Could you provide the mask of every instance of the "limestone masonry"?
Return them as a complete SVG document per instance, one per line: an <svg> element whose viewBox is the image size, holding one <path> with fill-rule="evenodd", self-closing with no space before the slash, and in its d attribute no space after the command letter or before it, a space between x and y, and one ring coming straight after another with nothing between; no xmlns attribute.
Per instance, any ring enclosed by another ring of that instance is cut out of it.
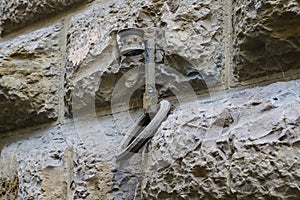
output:
<svg viewBox="0 0 300 200"><path fill-rule="evenodd" d="M202 0L70 0L1 0L0 8L0 199L44 200L63 199L114 200L163 199L171 200L184 199L274 199L295 200L300 198L300 4L298 0ZM171 102L171 110L167 118L156 131L154 136L141 150L128 160L117 161L115 157L122 151L121 144L143 112L143 98L145 79L145 58L141 55L129 57L120 56L117 32L127 28L140 28L155 39L155 75L159 101L166 99Z"/></svg>

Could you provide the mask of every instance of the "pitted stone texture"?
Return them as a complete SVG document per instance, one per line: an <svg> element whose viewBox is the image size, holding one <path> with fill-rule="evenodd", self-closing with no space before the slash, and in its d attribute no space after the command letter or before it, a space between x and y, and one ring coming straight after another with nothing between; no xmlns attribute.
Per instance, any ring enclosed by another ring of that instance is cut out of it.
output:
<svg viewBox="0 0 300 200"><path fill-rule="evenodd" d="M182 105L175 110L162 125L156 134L152 139L145 163L142 191L144 199L237 199L262 198L297 199L300 193L299 171L300 159L299 149L300 135L300 93L299 88L300 80L282 83L277 83L264 87L248 89L218 97L219 101L214 99Z"/></svg>
<svg viewBox="0 0 300 200"><path fill-rule="evenodd" d="M298 199L300 194L299 185L299 174L300 176L299 167L300 167L299 156L300 150L297 144L291 146L290 144L269 144L253 145L245 145L242 149L242 153L237 153L233 155L233 161L231 164L230 169L232 172L232 192L236 194L237 199L263 198L268 199L272 198L283 199ZM299 124L297 129L299 135Z"/></svg>
<svg viewBox="0 0 300 200"><path fill-rule="evenodd" d="M155 1L124 1L111 1L100 5L72 17L71 19L68 37L67 56L68 60L67 67L67 89L69 94L73 91L74 97L80 101L79 107L89 104L87 99L91 99L96 102L97 107L104 107L110 104L110 97L116 83L122 75L130 69L137 68L136 73L131 74L125 86L129 88L141 82L143 77L143 57L138 57L131 59L119 56L118 50L116 32L125 28L132 27L140 28L145 30L151 32L150 36L156 38L157 60L162 65L174 68L187 77L184 81L175 75L167 75L168 80L176 79L185 82L189 82L195 90L206 90L208 86L213 87L222 82L223 55L223 4L219 2L211 0L205 1L186 1L188 2L170 1L163 2ZM71 107L71 95L67 95L65 104ZM143 88L134 95L141 101ZM161 91L159 96L166 96L171 95ZM187 71L181 70L187 68L186 63L190 63L188 67ZM102 79L106 79L104 83L101 83ZM151 27L155 27L154 29L150 31ZM165 91L169 89L164 88Z"/></svg>
<svg viewBox="0 0 300 200"><path fill-rule="evenodd" d="M129 128L131 120L124 113L121 113L117 116L108 115L97 118L86 119L82 121L75 121L74 125L74 129L65 130L68 134L66 137L68 142L74 144L74 162L73 173L74 175L72 189L73 199L119 199L133 199L140 171L139 164L140 158L136 156L134 161L124 166L120 166L120 164L115 162L114 157L120 150L120 144L124 134L126 133ZM135 119L141 114L141 110L130 112L130 116Z"/></svg>
<svg viewBox="0 0 300 200"><path fill-rule="evenodd" d="M0 97L1 101L0 106L0 132L21 127L38 124L55 120L58 114L58 102L60 86L62 71L63 73L62 62L62 55L60 45L60 34L61 24L57 24L13 39L12 40L0 43Z"/></svg>
<svg viewBox="0 0 300 200"><path fill-rule="evenodd" d="M295 0L281 1L274 1L268 0L266 1L234 0L234 50L234 75L237 80L241 81L263 77L267 80L270 75L284 73L289 70L296 70L299 74L300 63L298 58L300 55L300 6L299 1Z"/></svg>
<svg viewBox="0 0 300 200"><path fill-rule="evenodd" d="M66 199L67 192L66 181L66 169L65 164L66 160L65 151L67 147L64 137L59 130L56 129L48 130L49 132L42 132L44 135L33 133L34 137L20 138L9 138L8 136L1 153L1 158L15 158L15 168L18 175L18 185L19 189L17 194L18 199ZM8 163L1 163L4 168ZM1 173L6 172L1 170Z"/></svg>
<svg viewBox="0 0 300 200"><path fill-rule="evenodd" d="M69 123L49 128L29 132L25 131L12 136L7 133L3 133L0 138L1 146L0 169L0 184L5 188L0 188L0 197L3 199L89 199L93 200L104 199L133 199L139 178L140 168L139 164L140 162L139 154L135 157L133 161L124 166L118 167L120 165L115 162L114 157L119 152L119 145L130 124L130 119L121 112L119 118L115 116L110 115L97 118L74 119L74 123ZM131 117L135 119L141 114L141 110L136 110L131 112Z"/></svg>
<svg viewBox="0 0 300 200"><path fill-rule="evenodd" d="M80 5L80 4L89 2L92 0L49 0L45 1L37 0L2 0L0 4L1 13L0 26L1 24L0 33L5 34L9 33L24 27L24 26L29 25L35 22L41 21L43 19L49 18L49 16L53 16L58 13Z"/></svg>
<svg viewBox="0 0 300 200"><path fill-rule="evenodd" d="M157 13L160 13L158 20L158 29L157 44L159 49L163 49L167 55L177 55L183 57L193 64L196 68L204 77L205 81L211 81L210 85L214 86L217 82L221 82L222 69L224 66L224 40L223 42L224 34L224 3L220 1L210 0L203 1L193 0L187 1L167 1Z"/></svg>
<svg viewBox="0 0 300 200"><path fill-rule="evenodd" d="M2 153L0 159L0 198L3 199L17 199L18 195L19 183L17 166L17 162L15 157L14 155Z"/></svg>
<svg viewBox="0 0 300 200"><path fill-rule="evenodd" d="M132 27L136 19L135 15L141 7L141 3L137 1L126 1L112 1L98 5L93 8L76 15L71 18L68 34L68 60L67 71L69 76L80 67L83 68L93 60L100 59L103 54L105 54L104 50L111 48L110 45L116 43L116 31L126 27ZM119 55L111 55L114 59L118 59ZM103 71L109 67L109 63L104 67ZM115 45L114 48L118 48Z"/></svg>

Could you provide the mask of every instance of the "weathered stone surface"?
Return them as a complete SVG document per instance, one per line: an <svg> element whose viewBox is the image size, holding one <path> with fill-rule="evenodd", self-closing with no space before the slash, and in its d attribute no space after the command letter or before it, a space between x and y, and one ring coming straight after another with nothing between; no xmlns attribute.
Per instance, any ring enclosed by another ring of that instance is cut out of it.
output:
<svg viewBox="0 0 300 200"><path fill-rule="evenodd" d="M6 141L1 153L1 159L6 159L6 162L1 162L1 174L5 175L7 171L5 168L10 168L11 172L13 169L18 176L18 186L19 190L17 193L17 198L28 199L65 199L66 194L64 178L65 171L63 164L64 152L66 148L66 144L63 143L64 138L56 131L51 130L47 136L36 135L33 138L19 139L15 138L13 143ZM7 161L15 159L15 163L12 167ZM10 191L10 196L13 191Z"/></svg>
<svg viewBox="0 0 300 200"><path fill-rule="evenodd" d="M133 27L144 29L146 31L154 27L150 35L156 39L157 60L163 66L174 68L185 78L180 77L175 74L164 73L165 70L157 71L165 76L170 83L174 79L191 84L194 90L207 90L206 84L213 87L222 82L222 73L224 52L223 51L223 4L216 1L190 1L186 2L172 1L161 2L151 1L125 1L111 1L100 5L72 17L70 24L67 51L68 51L67 76L67 89L69 94L73 91L73 97L82 102L77 105L80 107L89 104L88 99L95 101L97 106L104 107L109 105L111 100L111 95L115 85L120 78L125 75L127 89L132 90L136 85L140 85L140 89L134 96L141 102L143 88L141 87L143 79L143 57L130 58L120 57L118 52L116 32L124 28ZM163 91L159 91L161 96L167 96L171 94L166 91L171 89L164 85ZM71 96L66 96L66 104L71 107ZM136 70L130 75L125 73L132 69Z"/></svg>
<svg viewBox="0 0 300 200"><path fill-rule="evenodd" d="M3 199L17 199L18 195L19 183L18 178L17 167L17 163L16 159L14 155L5 154L1 154L0 161L0 198Z"/></svg>
<svg viewBox="0 0 300 200"><path fill-rule="evenodd" d="M299 1L295 0L281 1L273 1L269 0L265 1L235 0L234 3L234 65L234 76L240 81L264 77L268 78L268 76L277 73L284 75L285 72L289 70L296 70L299 74L300 63L299 59L300 53L300 6Z"/></svg>
<svg viewBox="0 0 300 200"><path fill-rule="evenodd" d="M59 91L61 86L60 82L63 70L62 61L62 56L60 44L60 33L61 25L57 24L19 37L0 43L0 127L0 132L35 124L52 121L57 118L58 108Z"/></svg>
<svg viewBox="0 0 300 200"><path fill-rule="evenodd" d="M58 105L64 89L66 90L65 100L74 121L67 118L60 120L60 125L35 131L23 130L0 134L0 199L7 199L171 199L298 199L300 195L299 169L300 113L300 80L232 92L210 99L181 104L186 98L222 85L224 77L223 68L225 54L223 37L230 38L230 33L225 31L225 2L214 0L174 0L158 1L118 0L108 1L96 0L92 8L86 7L72 16L63 19L67 33L62 33L60 23L0 43L0 132L55 120L58 115ZM299 71L299 2L295 0L279 1L262 1L234 0L233 12L234 62L233 73L238 83L281 72L284 77L287 71ZM142 105L142 95L144 91L144 56L137 56L130 58L120 57L117 42L117 31L129 27L140 28L149 32L156 42L157 87L160 99L168 98L180 104L171 113L142 155L138 153L125 162L116 163L114 156L121 152L120 144L128 128L142 111L118 112L117 105L132 107ZM92 0L53 1L21 0L4 0L0 2L1 16L0 23L2 36L27 25ZM112 111L117 111L112 115L96 117L96 111ZM67 61L63 60L66 52ZM127 97L131 100L128 106Z"/></svg>
<svg viewBox="0 0 300 200"><path fill-rule="evenodd" d="M71 8L79 5L85 3L92 1L93 0L72 0L68 1L64 0L49 0L45 1L35 0L2 0L0 3L0 11L1 15L0 24L0 35L6 34L19 29L27 25L31 25L32 23L37 22L55 15L60 12L65 11Z"/></svg>
<svg viewBox="0 0 300 200"><path fill-rule="evenodd" d="M135 167L130 165L118 167L119 164L115 163L114 156L118 151L119 146L124 134L128 128L130 119L122 115L118 123L114 123L114 117L110 115L97 118L90 118L72 123L54 127L13 136L3 134L0 138L2 144L0 162L0 185L1 183L0 194L1 198L6 199L92 199L96 200L101 199L114 199L116 196L119 199L133 199L137 185L140 168L138 163L140 163L139 157L134 158ZM135 119L141 112L140 110L131 112L132 119Z"/></svg>
<svg viewBox="0 0 300 200"><path fill-rule="evenodd" d="M72 170L73 176L72 194L74 199L82 199L86 198L91 199L133 199L139 179L139 174L141 170L139 165L140 159L137 155L132 162L125 165L116 162L114 157L120 150L120 144L123 138L123 136L129 128L131 121L137 118L141 114L141 110L133 110L130 114L130 118L122 112L115 116L109 115L97 118L91 118L77 121L75 117L74 128L64 130L69 134L65 137L69 143L73 144L74 152L74 165Z"/></svg>
<svg viewBox="0 0 300 200"><path fill-rule="evenodd" d="M162 125L158 132L151 141L148 157L145 163L142 191L145 199L249 199L256 198L297 199L300 193L299 184L300 151L299 147L300 135L300 92L299 88L300 80L283 83L277 83L264 87L249 89L234 93L225 95L218 100L196 102L180 106L168 118Z"/></svg>
<svg viewBox="0 0 300 200"><path fill-rule="evenodd" d="M9 178L5 178L1 177L0 183L1 187L1 191L0 196L1 199L17 199L18 195L18 192L19 186L17 174L16 173L13 177Z"/></svg>

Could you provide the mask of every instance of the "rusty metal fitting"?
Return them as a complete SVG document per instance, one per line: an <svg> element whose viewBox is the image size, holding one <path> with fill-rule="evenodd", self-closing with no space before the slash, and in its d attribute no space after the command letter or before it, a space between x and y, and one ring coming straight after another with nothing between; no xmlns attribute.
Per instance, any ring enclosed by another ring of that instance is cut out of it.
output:
<svg viewBox="0 0 300 200"><path fill-rule="evenodd" d="M129 29L124 29L119 31L118 34L120 38L119 39L119 44L120 54L124 56L133 56L138 55L144 53L145 49L144 38L144 32L142 29L132 28L127 28Z"/></svg>

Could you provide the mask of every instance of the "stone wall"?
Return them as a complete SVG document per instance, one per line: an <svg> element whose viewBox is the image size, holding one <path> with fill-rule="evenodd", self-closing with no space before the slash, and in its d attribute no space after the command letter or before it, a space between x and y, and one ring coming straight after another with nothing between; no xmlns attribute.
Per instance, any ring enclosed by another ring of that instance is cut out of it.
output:
<svg viewBox="0 0 300 200"><path fill-rule="evenodd" d="M143 194L144 199L251 199L255 198L272 199L298 199L300 194L299 170L300 164L299 160L300 122L300 94L299 81L281 82L275 83L265 87L258 87L251 89L246 89L240 92L227 93L225 98L211 98L210 101L204 100L177 107L160 128L149 145L148 159L144 161Z"/></svg>
<svg viewBox="0 0 300 200"><path fill-rule="evenodd" d="M247 199L255 198L270 199L296 199L300 195L299 168L300 66L300 3L295 0L280 1L216 0L161 1L155 0L90 0L54 1L2 0L0 4L0 144L0 198L7 199ZM144 90L144 56L126 57L119 55L117 31L131 27L142 28L156 40L156 76L159 99L168 99L172 104L171 113L145 148L128 161L120 163L115 161L115 156L120 150L120 144L130 127L142 113L142 98Z"/></svg>
<svg viewBox="0 0 300 200"><path fill-rule="evenodd" d="M256 78L263 76L270 76L277 73L281 77L290 71L299 69L299 63L297 59L299 56L299 34L300 16L299 1L252 1L236 0L234 3L234 35L234 74L240 81Z"/></svg>

